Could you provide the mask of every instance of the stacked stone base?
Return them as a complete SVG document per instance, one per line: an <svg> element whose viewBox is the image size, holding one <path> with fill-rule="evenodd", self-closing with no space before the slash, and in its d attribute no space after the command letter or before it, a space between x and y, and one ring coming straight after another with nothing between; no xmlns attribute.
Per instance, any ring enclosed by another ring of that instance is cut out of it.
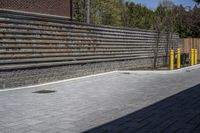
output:
<svg viewBox="0 0 200 133"><path fill-rule="evenodd" d="M13 70L5 71L1 71L0 74L0 89L11 88L23 86L34 85L49 82L67 79L72 78L89 75L100 73L113 71L118 70L125 70L134 68L145 67L150 67L154 64L152 64L153 60L152 58L143 58L145 59L130 60L120 61L108 62L94 63L71 65L64 66L50 67L45 68L29 69ZM163 59L165 58L159 58L158 60L158 64L161 65L163 64Z"/></svg>

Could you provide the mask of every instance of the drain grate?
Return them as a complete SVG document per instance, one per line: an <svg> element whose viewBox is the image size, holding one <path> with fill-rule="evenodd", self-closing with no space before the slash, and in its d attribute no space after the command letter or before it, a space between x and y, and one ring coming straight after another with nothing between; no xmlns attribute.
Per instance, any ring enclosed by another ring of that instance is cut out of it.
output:
<svg viewBox="0 0 200 133"><path fill-rule="evenodd" d="M42 94L55 93L57 91L51 90L41 90L33 92L34 93Z"/></svg>
<svg viewBox="0 0 200 133"><path fill-rule="evenodd" d="M129 72L123 72L122 74L128 75L132 74Z"/></svg>
<svg viewBox="0 0 200 133"><path fill-rule="evenodd" d="M191 72L191 70L186 70L186 72Z"/></svg>

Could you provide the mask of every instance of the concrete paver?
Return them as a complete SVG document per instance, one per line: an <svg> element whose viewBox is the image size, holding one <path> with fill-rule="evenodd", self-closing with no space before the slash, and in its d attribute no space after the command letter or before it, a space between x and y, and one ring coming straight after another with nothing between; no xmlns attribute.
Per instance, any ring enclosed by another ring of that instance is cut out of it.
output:
<svg viewBox="0 0 200 133"><path fill-rule="evenodd" d="M200 100L200 86L198 85L200 82L200 68L195 69L190 71L186 70L178 72L116 72L94 77L83 78L49 85L17 90L0 92L0 133L56 133L99 132L136 132L140 133L175 132L197 132L200 127ZM39 90L55 90L55 93L43 94L32 93Z"/></svg>

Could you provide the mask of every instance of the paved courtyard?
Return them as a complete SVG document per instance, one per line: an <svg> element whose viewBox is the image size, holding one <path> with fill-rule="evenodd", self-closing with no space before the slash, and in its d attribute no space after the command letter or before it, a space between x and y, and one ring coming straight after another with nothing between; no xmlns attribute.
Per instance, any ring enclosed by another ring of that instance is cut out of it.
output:
<svg viewBox="0 0 200 133"><path fill-rule="evenodd" d="M5 91L0 91L0 133L77 133L81 132L94 133L149 133L200 133L200 67L197 68L171 72L116 72L84 78L46 85L34 87L29 87L24 89ZM40 90L51 90L56 92L43 94L33 93Z"/></svg>

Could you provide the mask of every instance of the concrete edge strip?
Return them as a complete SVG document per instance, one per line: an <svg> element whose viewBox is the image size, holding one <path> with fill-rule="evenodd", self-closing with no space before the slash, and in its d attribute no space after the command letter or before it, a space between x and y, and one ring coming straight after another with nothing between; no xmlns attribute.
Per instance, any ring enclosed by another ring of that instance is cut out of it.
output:
<svg viewBox="0 0 200 133"><path fill-rule="evenodd" d="M200 64L197 65L191 66L190 66L179 69L174 70L170 71L172 70L157 70L153 71L155 70L149 70L151 71L147 70L141 71L143 70L136 71L138 70L134 71L128 71L120 70L116 72L125 72L140 74L138 73L143 74L145 73L150 74L169 74L178 73L186 71L190 71L195 69L200 68Z"/></svg>
<svg viewBox="0 0 200 133"><path fill-rule="evenodd" d="M0 90L0 92L4 92L18 90L32 88L44 86L55 84L57 84L65 82L78 80L83 79L94 77L99 76L105 75L113 73L115 73L118 71L110 71L112 72L108 72L96 74L85 76L74 78L62 80L51 82L44 83L35 85L26 86L22 87L12 88L4 89Z"/></svg>
<svg viewBox="0 0 200 133"><path fill-rule="evenodd" d="M28 86L22 87L13 88L5 89L0 90L0 92L4 92L18 90L32 88L44 86L49 85L61 83L70 81L74 81L76 80L89 78L99 76L105 75L113 73L124 72L135 73L139 74L137 73L145 74L143 73L152 74L168 74L177 73L189 70L189 71L192 70L199 68L200 68L200 64L192 66L191 66L175 70L171 71L167 70L155 71L125 71L121 70L108 72L96 74L85 76L74 78L68 79L57 81L51 82L35 85Z"/></svg>

